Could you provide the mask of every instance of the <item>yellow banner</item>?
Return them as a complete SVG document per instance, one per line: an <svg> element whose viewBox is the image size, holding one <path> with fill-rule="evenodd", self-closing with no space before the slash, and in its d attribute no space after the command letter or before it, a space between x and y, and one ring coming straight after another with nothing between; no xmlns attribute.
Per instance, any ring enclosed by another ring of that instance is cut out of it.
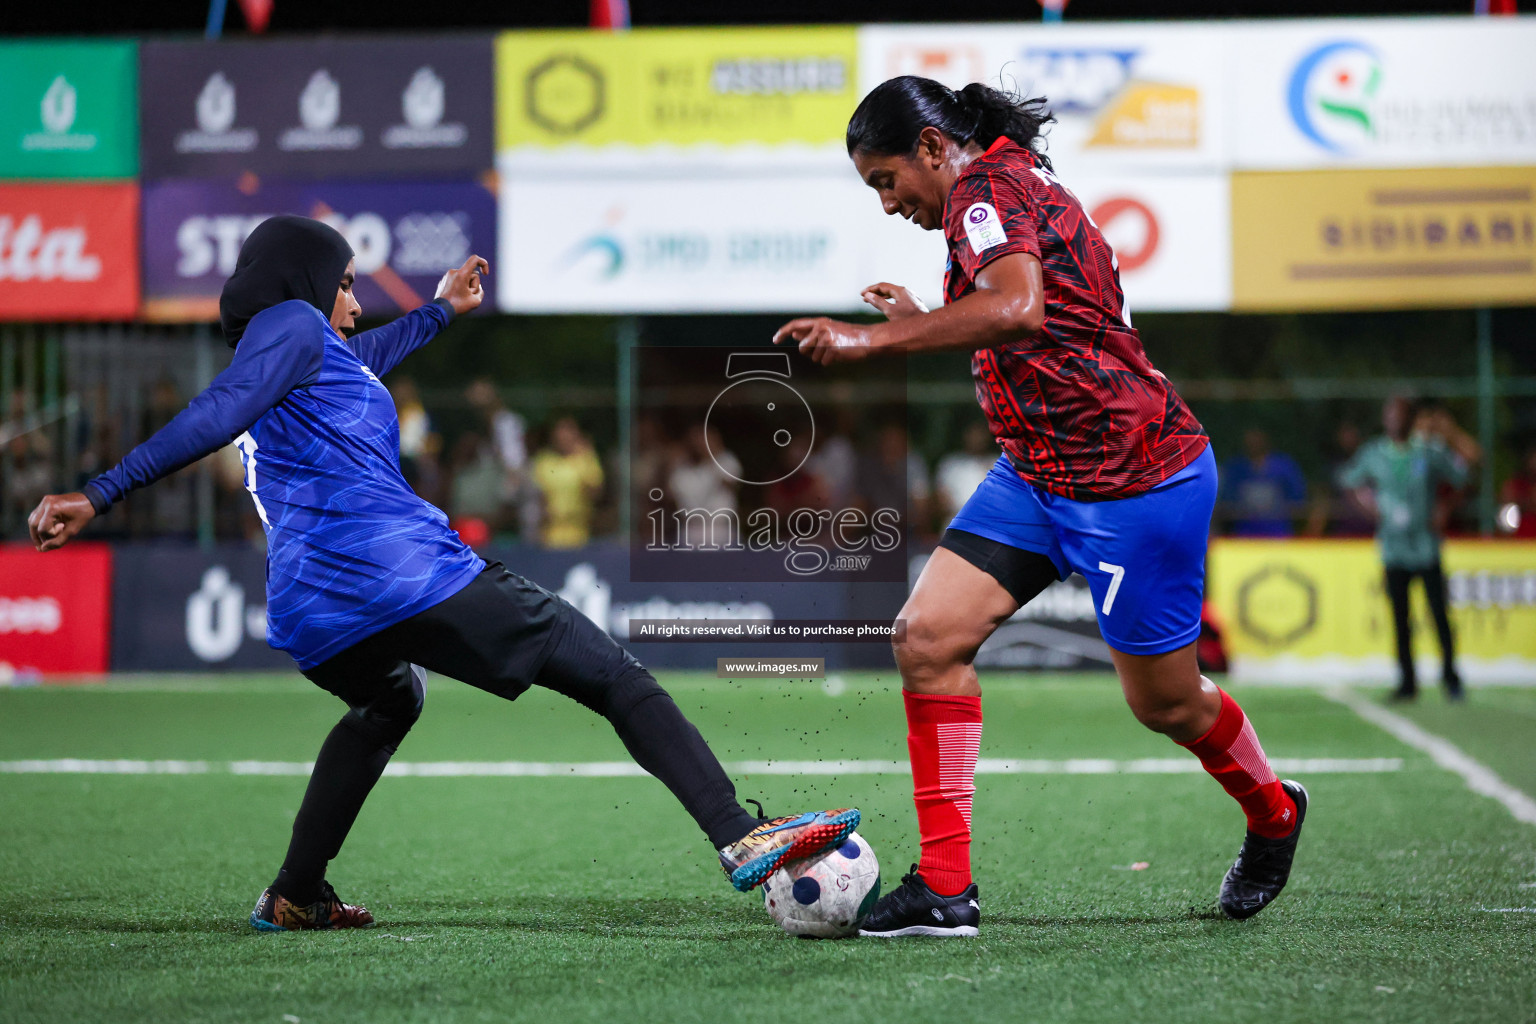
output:
<svg viewBox="0 0 1536 1024"><path fill-rule="evenodd" d="M1395 654L1392 620L1377 549L1371 540L1215 540L1209 555L1207 593L1219 616L1227 649L1235 664L1275 660L1303 665L1392 664ZM1442 555L1458 652L1467 660L1502 669L1498 674L1536 676L1536 541L1446 541ZM1416 654L1438 657L1435 635L1420 584L1411 588Z"/></svg>
<svg viewBox="0 0 1536 1024"><path fill-rule="evenodd" d="M498 149L610 146L789 144L824 145L840 141L857 100L855 27L704 29L641 29L616 33L565 31L502 33L496 44Z"/></svg>
<svg viewBox="0 0 1536 1024"><path fill-rule="evenodd" d="M1337 170L1290 172L1239 172L1232 175L1233 297L1238 310L1315 310L1396 307L1462 307L1536 302L1536 167L1417 170Z"/></svg>

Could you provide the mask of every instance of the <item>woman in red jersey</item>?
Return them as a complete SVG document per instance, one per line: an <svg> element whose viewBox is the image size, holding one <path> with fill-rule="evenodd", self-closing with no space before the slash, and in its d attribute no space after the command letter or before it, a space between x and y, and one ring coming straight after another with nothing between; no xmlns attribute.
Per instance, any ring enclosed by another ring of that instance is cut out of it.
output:
<svg viewBox="0 0 1536 1024"><path fill-rule="evenodd" d="M847 149L862 179L879 194L884 211L945 234L949 250L944 308L929 312L905 287L872 284L862 295L888 322L863 326L818 317L792 320L775 335L822 364L914 351L969 350L978 398L1002 452L988 477L954 518L900 613L908 628L894 652L902 675L921 847L921 862L872 910L863 935L976 936L980 909L970 869L971 806L983 715L973 657L992 632L1051 583L1076 570L1090 582L1099 624L1132 711L1143 724L1188 748L1245 810L1248 828L1240 853L1220 888L1219 905L1230 918L1247 918L1271 902L1287 881L1308 798L1303 786L1276 778L1242 709L1200 672L1196 662L1207 534L1216 491L1216 470L1206 434L1165 377L1152 367L1126 312L1114 257L1102 234L1043 154L1042 126L1051 120L1044 99L1021 100L975 83L956 92L933 80L908 76L885 81L862 101L847 127Z"/></svg>

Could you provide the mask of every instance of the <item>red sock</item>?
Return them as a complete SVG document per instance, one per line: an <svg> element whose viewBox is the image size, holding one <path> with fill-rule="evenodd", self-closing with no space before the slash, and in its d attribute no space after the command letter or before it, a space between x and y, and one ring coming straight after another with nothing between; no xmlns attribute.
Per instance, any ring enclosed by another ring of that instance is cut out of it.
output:
<svg viewBox="0 0 1536 1024"><path fill-rule="evenodd" d="M1252 726L1237 703L1225 691L1221 691L1222 705L1216 722L1204 736L1184 745L1198 757L1204 767L1245 810L1250 830L1267 838L1278 838L1288 835L1295 828L1296 810L1294 802L1281 786L1260 745Z"/></svg>
<svg viewBox="0 0 1536 1024"><path fill-rule="evenodd" d="M955 895L965 890L972 882L970 862L971 820L975 773L982 729L980 697L927 695L903 691L909 728L908 740L921 845L919 871L930 888L942 895Z"/></svg>

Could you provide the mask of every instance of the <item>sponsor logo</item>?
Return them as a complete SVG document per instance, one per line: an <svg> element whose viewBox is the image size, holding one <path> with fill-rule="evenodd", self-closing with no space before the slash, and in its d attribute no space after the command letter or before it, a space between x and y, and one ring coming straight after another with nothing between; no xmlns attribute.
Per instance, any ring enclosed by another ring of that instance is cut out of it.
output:
<svg viewBox="0 0 1536 1024"><path fill-rule="evenodd" d="M1153 210L1140 200L1124 196L1109 198L1096 205L1089 214L1091 221L1097 225L1114 251L1118 270L1127 273L1135 272L1148 264L1157 254L1161 236L1159 222Z"/></svg>
<svg viewBox="0 0 1536 1024"><path fill-rule="evenodd" d="M39 111L43 131L25 134L22 139L22 149L29 151L66 151L87 152L95 149L99 141L97 135L72 131L76 119L78 102L77 89L61 74L55 77L41 98Z"/></svg>
<svg viewBox="0 0 1536 1024"><path fill-rule="evenodd" d="M719 60L713 64L710 79L711 89L718 95L773 95L784 96L821 93L842 93L847 86L849 75L846 61L839 57L804 57L800 58L760 58Z"/></svg>
<svg viewBox="0 0 1536 1024"><path fill-rule="evenodd" d="M10 598L0 597L0 635L13 634L52 634L58 632L62 624L62 611L59 602L54 597L22 597Z"/></svg>
<svg viewBox="0 0 1536 1024"><path fill-rule="evenodd" d="M1346 156L1376 136L1375 99L1383 80L1382 60L1373 48L1358 40L1334 40L1314 48L1299 60L1288 82L1287 102L1290 115L1298 130L1314 144L1330 152Z"/></svg>
<svg viewBox="0 0 1536 1024"><path fill-rule="evenodd" d="M366 211L348 215L329 213L318 218L342 232L355 252L357 273L369 276L389 266L401 274L439 273L446 267L462 264L470 253L470 216L463 211L416 211L401 216L392 224L380 214ZM267 213L255 215L195 215L182 221L175 232L179 258L175 269L180 277L190 279L212 274L225 278L233 272L240 247L253 229L273 214Z"/></svg>
<svg viewBox="0 0 1536 1024"><path fill-rule="evenodd" d="M99 256L87 252L88 235L84 228L72 226L46 229L41 217L35 214L22 217L18 223L9 215L0 215L0 280L27 281L96 281L102 276L102 262Z"/></svg>
<svg viewBox="0 0 1536 1024"><path fill-rule="evenodd" d="M951 46L931 46L912 44L892 46L887 53L887 78L912 75L940 80L953 86L989 80L989 71L984 51L978 47L961 45Z"/></svg>
<svg viewBox="0 0 1536 1024"><path fill-rule="evenodd" d="M340 85L327 69L321 68L312 74L299 97L299 115L302 127L288 129L281 134L278 142L279 148L285 151L341 151L357 149L362 144L363 132L360 126L338 124L341 114Z"/></svg>
<svg viewBox="0 0 1536 1024"><path fill-rule="evenodd" d="M986 203L976 203L967 209L964 219L966 234L973 253L978 254L988 249L1006 243L1007 237L995 208Z"/></svg>
<svg viewBox="0 0 1536 1024"><path fill-rule="evenodd" d="M178 134L174 143L177 153L251 152L257 146L258 134L255 128L236 128L236 88L221 71L215 71L206 81L195 102L197 129Z"/></svg>
<svg viewBox="0 0 1536 1024"><path fill-rule="evenodd" d="M256 640L264 640L266 636L266 610L264 606L246 606L244 587L231 578L229 571L223 565L214 565L204 572L198 589L188 597L185 613L185 636L188 647L202 662L217 663L227 660L239 650L246 637Z"/></svg>
<svg viewBox="0 0 1536 1024"><path fill-rule="evenodd" d="M567 250L562 261L566 271L594 282L614 280L624 274L663 275L719 273L756 273L779 274L814 272L827 265L832 236L819 229L801 230L741 229L719 234L702 231L623 231L620 227L626 212L618 207L605 218L609 226L578 241Z"/></svg>
<svg viewBox="0 0 1536 1024"><path fill-rule="evenodd" d="M1028 48L1022 52L1019 64L1019 85L1030 95L1043 95L1049 98L1053 110L1058 113L1084 115L1096 113L1130 81L1134 61L1141 51L1134 49L1085 48L1069 49L1047 48Z"/></svg>
<svg viewBox="0 0 1536 1024"><path fill-rule="evenodd" d="M444 83L431 66L422 66L416 70L402 93L402 115L405 123L389 127L383 132L382 143L388 149L448 149L462 147L468 138L468 129L463 123L443 123L446 99Z"/></svg>
<svg viewBox="0 0 1536 1024"><path fill-rule="evenodd" d="M598 67L577 55L565 54L550 57L530 70L525 81L524 94L525 111L530 121L553 134L565 136L576 136L602 118L606 106L606 83L602 71Z"/></svg>
<svg viewBox="0 0 1536 1024"><path fill-rule="evenodd" d="M1193 86L1136 79L1133 74L1140 49L1087 48L1066 49L1034 48L1022 52L1018 81L1027 94L1047 96L1056 113L1094 118L1093 129L1084 145L1088 148L1190 148L1200 145L1200 91Z"/></svg>

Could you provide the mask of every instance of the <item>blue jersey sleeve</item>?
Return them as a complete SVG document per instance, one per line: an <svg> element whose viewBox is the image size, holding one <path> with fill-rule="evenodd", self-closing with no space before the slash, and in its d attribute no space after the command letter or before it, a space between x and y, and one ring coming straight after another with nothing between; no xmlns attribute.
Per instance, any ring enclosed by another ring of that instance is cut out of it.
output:
<svg viewBox="0 0 1536 1024"><path fill-rule="evenodd" d="M450 322L454 315L453 306L445 299L437 299L383 326L356 334L348 341L355 353L376 375L382 376L391 370L412 352L426 344Z"/></svg>
<svg viewBox="0 0 1536 1024"><path fill-rule="evenodd" d="M323 363L325 321L318 311L296 300L273 307L253 318L238 346L232 364L160 431L130 452L118 465L88 482L82 490L100 514L135 488L143 487L231 443L292 390L313 382Z"/></svg>

